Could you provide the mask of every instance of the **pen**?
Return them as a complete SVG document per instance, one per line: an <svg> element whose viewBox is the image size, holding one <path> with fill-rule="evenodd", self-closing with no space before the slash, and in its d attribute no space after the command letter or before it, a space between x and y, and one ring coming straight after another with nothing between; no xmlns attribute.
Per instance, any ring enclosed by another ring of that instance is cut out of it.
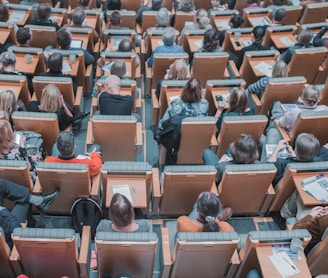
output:
<svg viewBox="0 0 328 278"><path fill-rule="evenodd" d="M283 258L287 264L291 266L295 271L296 269L287 259Z"/></svg>

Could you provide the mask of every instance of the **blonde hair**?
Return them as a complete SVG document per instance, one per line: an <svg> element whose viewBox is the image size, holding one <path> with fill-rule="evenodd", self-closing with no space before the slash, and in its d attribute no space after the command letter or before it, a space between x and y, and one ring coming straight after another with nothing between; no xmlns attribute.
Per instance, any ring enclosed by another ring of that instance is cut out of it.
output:
<svg viewBox="0 0 328 278"><path fill-rule="evenodd" d="M8 90L1 90L0 93L0 110L4 111L6 115L6 118L9 119L13 112L17 110L17 101L15 95L12 90Z"/></svg>
<svg viewBox="0 0 328 278"><path fill-rule="evenodd" d="M170 65L168 75L168 79L171 80L182 80L186 79L188 72L188 66L184 59L177 59Z"/></svg>
<svg viewBox="0 0 328 278"><path fill-rule="evenodd" d="M272 73L272 77L288 77L288 67L286 63L282 60L277 60L273 66Z"/></svg>
<svg viewBox="0 0 328 278"><path fill-rule="evenodd" d="M201 29L205 29L210 22L209 20L207 11L204 9L199 9L198 11L197 9L196 16L196 20L199 25L200 30Z"/></svg>
<svg viewBox="0 0 328 278"><path fill-rule="evenodd" d="M4 157L2 156L8 153L10 149L14 146L13 137L13 132L10 123L6 120L0 120L0 158Z"/></svg>
<svg viewBox="0 0 328 278"><path fill-rule="evenodd" d="M61 93L58 88L58 87L53 84L48 84L47 86L43 88L40 103L39 109L46 112L53 113L57 112L62 106L62 100Z"/></svg>
<svg viewBox="0 0 328 278"><path fill-rule="evenodd" d="M318 104L319 100L319 91L316 86L310 85L302 89L301 97L305 103L313 107L314 106Z"/></svg>

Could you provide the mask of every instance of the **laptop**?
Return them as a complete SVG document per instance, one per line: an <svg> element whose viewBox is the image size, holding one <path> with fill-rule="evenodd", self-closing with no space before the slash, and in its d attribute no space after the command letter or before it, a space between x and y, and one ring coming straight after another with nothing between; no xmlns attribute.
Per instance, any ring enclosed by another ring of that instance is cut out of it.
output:
<svg viewBox="0 0 328 278"><path fill-rule="evenodd" d="M72 39L71 42L70 47L73 48L82 48L83 40L76 39Z"/></svg>

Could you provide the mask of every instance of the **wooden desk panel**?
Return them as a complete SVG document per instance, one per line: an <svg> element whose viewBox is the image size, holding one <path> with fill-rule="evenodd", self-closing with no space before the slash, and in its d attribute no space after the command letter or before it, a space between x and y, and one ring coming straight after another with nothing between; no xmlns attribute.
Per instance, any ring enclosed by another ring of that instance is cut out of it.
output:
<svg viewBox="0 0 328 278"><path fill-rule="evenodd" d="M1 44L5 44L10 34L10 33L9 29L0 29L0 42Z"/></svg>
<svg viewBox="0 0 328 278"><path fill-rule="evenodd" d="M252 27L261 26L265 26L265 25L269 26L271 23L271 21L267 15L264 16L260 14L252 14L248 16L248 19Z"/></svg>
<svg viewBox="0 0 328 278"><path fill-rule="evenodd" d="M9 15L9 21L7 22L13 22L18 25L21 26L25 25L27 22L29 18L30 14L31 11L32 13L32 7L30 12L27 10L15 10L10 8L8 9ZM10 17L13 15L13 18Z"/></svg>
<svg viewBox="0 0 328 278"><path fill-rule="evenodd" d="M230 37L230 41L233 47L233 49L235 52L239 52L241 51L243 47L245 47L243 43L245 41L251 41L251 34L249 33L245 34L241 34L241 35L237 42L239 42L239 45L236 44L236 39L235 41L233 33Z"/></svg>
<svg viewBox="0 0 328 278"><path fill-rule="evenodd" d="M0 91L4 90L8 90L8 89L12 91L15 95L16 99L20 99L19 98L21 92L21 88L22 89L19 83L15 84L11 83L12 84L6 83L4 83L0 82Z"/></svg>
<svg viewBox="0 0 328 278"><path fill-rule="evenodd" d="M39 58L37 54L29 54L33 56L31 63L27 63L25 57L26 54L22 53L15 53L16 59L16 69L17 71L25 73L34 75L39 61Z"/></svg>
<svg viewBox="0 0 328 278"><path fill-rule="evenodd" d="M292 33L273 33L271 36L271 40L272 40L276 48L279 49L279 50L288 48L294 46L295 43L297 43L297 41L293 35ZM287 44L283 42L284 39L290 42L290 44Z"/></svg>
<svg viewBox="0 0 328 278"><path fill-rule="evenodd" d="M193 53L198 51L198 49L202 47L203 43L203 36L190 36L188 39L188 43L190 51Z"/></svg>
<svg viewBox="0 0 328 278"><path fill-rule="evenodd" d="M272 71L272 67L275 62L272 58L261 57L261 58L255 60L255 59L249 62L252 69L254 75L259 78L266 76L264 73L256 69L255 67L262 62L264 62L268 64L271 68Z"/></svg>
<svg viewBox="0 0 328 278"><path fill-rule="evenodd" d="M71 68L71 71L69 72L65 72L65 74L69 74L74 77L77 77L78 73L79 64L80 62L79 57L76 57L76 61L73 63L71 63L69 57L64 57L64 59Z"/></svg>

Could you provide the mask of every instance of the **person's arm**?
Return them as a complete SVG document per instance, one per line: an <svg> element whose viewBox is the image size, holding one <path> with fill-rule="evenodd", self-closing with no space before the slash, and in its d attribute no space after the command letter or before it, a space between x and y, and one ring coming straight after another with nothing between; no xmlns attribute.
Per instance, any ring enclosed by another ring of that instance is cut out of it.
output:
<svg viewBox="0 0 328 278"><path fill-rule="evenodd" d="M261 97L261 94L266 87L268 82L268 77L264 77L254 83L249 85L247 89L249 93L254 93L258 96Z"/></svg>
<svg viewBox="0 0 328 278"><path fill-rule="evenodd" d="M94 176L98 174L100 171L102 166L102 162L100 154L97 151L96 153L96 149L94 149L90 154L91 159L89 163L89 170L90 176Z"/></svg>
<svg viewBox="0 0 328 278"><path fill-rule="evenodd" d="M322 27L319 33L317 33L313 40L313 45L316 46L322 46L324 41L327 40L328 40L327 38L322 39L322 36L328 31L328 27Z"/></svg>
<svg viewBox="0 0 328 278"><path fill-rule="evenodd" d="M161 130L162 128L163 123L171 117L177 114L174 113L173 106L173 105L176 101L177 100L173 100L170 105L166 110L164 116L163 114L162 120L161 118L158 125Z"/></svg>
<svg viewBox="0 0 328 278"><path fill-rule="evenodd" d="M63 95L61 95L62 102L62 106L66 115L69 117L73 117L73 115L71 111L66 103L63 98Z"/></svg>
<svg viewBox="0 0 328 278"><path fill-rule="evenodd" d="M276 162L277 160L278 154L282 149L286 149L287 152L289 156L296 156L294 151L290 145L289 145L287 140L280 140L277 145L275 149L271 155L267 160L267 162Z"/></svg>

